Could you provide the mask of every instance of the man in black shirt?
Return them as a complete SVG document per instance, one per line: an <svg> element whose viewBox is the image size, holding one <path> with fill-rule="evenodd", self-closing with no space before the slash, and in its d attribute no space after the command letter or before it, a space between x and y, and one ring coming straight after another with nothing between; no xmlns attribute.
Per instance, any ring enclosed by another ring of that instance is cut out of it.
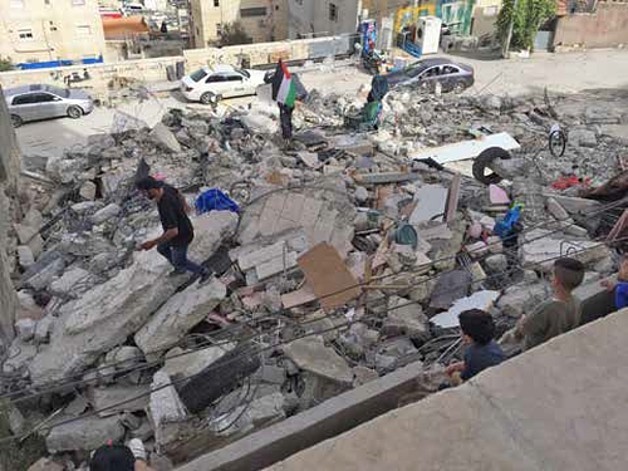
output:
<svg viewBox="0 0 628 471"><path fill-rule="evenodd" d="M191 261L187 257L188 246L192 242L194 235L193 226L187 214L189 207L181 194L173 187L151 177L147 177L137 182L137 188L149 199L156 201L164 233L160 237L145 242L140 246L142 250L150 250L156 246L159 253L167 259L175 268L172 275L179 275L189 271L201 277L201 283L207 281L211 275L211 271Z"/></svg>

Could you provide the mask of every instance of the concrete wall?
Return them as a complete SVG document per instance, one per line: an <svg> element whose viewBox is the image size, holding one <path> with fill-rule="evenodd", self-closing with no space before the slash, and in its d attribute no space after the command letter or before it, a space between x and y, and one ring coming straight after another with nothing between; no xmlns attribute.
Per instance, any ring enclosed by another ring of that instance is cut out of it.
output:
<svg viewBox="0 0 628 471"><path fill-rule="evenodd" d="M91 56L99 56L105 53L104 35L97 0L16 0L0 0L0 10L2 17L0 24L0 56L9 56L14 64L32 61L43 62L62 59L77 60ZM20 38L20 33L29 30L32 34L32 38Z"/></svg>
<svg viewBox="0 0 628 471"><path fill-rule="evenodd" d="M13 338L13 328L17 303L16 295L9 275L10 271L7 250L8 245L7 234L11 223L9 195L16 195L17 181L20 165L20 154L13 128L10 121L7 107L4 100L0 100L0 345L8 346L8 342ZM0 96L2 91L0 87Z"/></svg>
<svg viewBox="0 0 628 471"><path fill-rule="evenodd" d="M437 393L419 402L393 411L293 456L269 469L276 471L299 471L307 469L332 469L336 471L404 470L493 471L590 471L614 471L628 468L628 455L624 446L628 442L626 385L628 381L626 334L628 327L628 308L554 339L503 364L485 371L461 387Z"/></svg>
<svg viewBox="0 0 628 471"><path fill-rule="evenodd" d="M554 47L560 49L560 47L580 46L590 48L615 47L622 44L628 44L628 3L610 3L601 1L598 4L596 13L578 13L559 18L554 39Z"/></svg>
<svg viewBox="0 0 628 471"><path fill-rule="evenodd" d="M15 71L0 73L0 85L6 88L27 84L40 83L47 83L63 87L63 77L75 71L82 72L84 68L88 70L91 78L75 86L89 90L95 98L106 100L108 92L108 84L114 77L124 77L136 79L142 82L152 82L167 80L166 69L169 65L174 65L179 61L185 61L185 69L187 73L204 66L222 63L238 65L241 56L248 57L252 66L274 63L280 58L291 60L301 60L324 57L335 54L342 54L352 51L352 40L347 36L340 36L312 39L253 44L220 48L190 49L184 51L184 55L151 59L134 60L108 64L102 64L22 71Z"/></svg>

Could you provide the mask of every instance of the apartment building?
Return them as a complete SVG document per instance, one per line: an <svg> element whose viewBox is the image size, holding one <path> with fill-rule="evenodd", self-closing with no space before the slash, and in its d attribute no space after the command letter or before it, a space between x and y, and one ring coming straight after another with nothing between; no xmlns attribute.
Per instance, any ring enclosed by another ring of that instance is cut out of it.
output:
<svg viewBox="0 0 628 471"><path fill-rule="evenodd" d="M218 43L225 27L238 22L242 25L247 35L255 42L263 42L287 39L288 33L287 21L288 17L288 0L190 0L190 30L195 48L204 48Z"/></svg>
<svg viewBox="0 0 628 471"><path fill-rule="evenodd" d="M0 56L9 58L16 65L32 66L36 63L53 66L69 62L89 62L100 61L105 51L105 42L101 18L99 14L97 0L0 0Z"/></svg>
<svg viewBox="0 0 628 471"><path fill-rule="evenodd" d="M357 32L359 18L362 13L362 0L289 0L288 34L290 39L295 39L301 37L314 37Z"/></svg>

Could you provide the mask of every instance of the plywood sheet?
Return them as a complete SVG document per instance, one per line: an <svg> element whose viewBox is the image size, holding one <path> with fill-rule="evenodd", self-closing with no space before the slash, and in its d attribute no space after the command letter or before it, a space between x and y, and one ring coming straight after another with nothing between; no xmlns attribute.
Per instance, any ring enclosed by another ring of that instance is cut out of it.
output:
<svg viewBox="0 0 628 471"><path fill-rule="evenodd" d="M326 242L317 245L298 258L298 264L305 276L307 282L319 299L322 307L327 311L340 307L358 296L362 292L357 280L346 266L336 249Z"/></svg>

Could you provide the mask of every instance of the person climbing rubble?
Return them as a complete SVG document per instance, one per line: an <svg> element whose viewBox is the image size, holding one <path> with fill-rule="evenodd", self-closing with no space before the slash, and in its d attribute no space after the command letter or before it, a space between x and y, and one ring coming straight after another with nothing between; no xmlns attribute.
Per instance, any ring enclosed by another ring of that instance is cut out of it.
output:
<svg viewBox="0 0 628 471"><path fill-rule="evenodd" d="M146 452L143 444L140 439L135 438L129 441L128 446L120 445L107 444L100 447L94 452L90 460L89 467L89 471L155 471L146 464Z"/></svg>
<svg viewBox="0 0 628 471"><path fill-rule="evenodd" d="M487 368L500 364L505 358L504 352L494 339L495 331L494 321L490 313L477 309L470 309L459 314L459 319L463 342L468 346L465 351L463 361L449 365L445 371L450 378L450 385L454 386L468 380Z"/></svg>
<svg viewBox="0 0 628 471"><path fill-rule="evenodd" d="M181 193L173 187L150 176L137 182L136 187L149 199L156 202L164 233L157 238L146 241L140 245L140 250L150 250L157 246L157 251L169 261L174 268L171 276L181 275L189 271L200 277L201 284L207 282L211 275L210 270L189 260L187 256L188 248L194 237L193 227L188 215L190 208Z"/></svg>
<svg viewBox="0 0 628 471"><path fill-rule="evenodd" d="M522 350L528 350L545 342L554 337L569 331L579 326L580 322L580 301L571 293L582 283L584 276L584 265L576 259L564 257L556 260L554 263L551 282L553 291L553 298L542 303L529 315L522 315L514 328L503 335L499 342L503 346L512 342L521 343Z"/></svg>

